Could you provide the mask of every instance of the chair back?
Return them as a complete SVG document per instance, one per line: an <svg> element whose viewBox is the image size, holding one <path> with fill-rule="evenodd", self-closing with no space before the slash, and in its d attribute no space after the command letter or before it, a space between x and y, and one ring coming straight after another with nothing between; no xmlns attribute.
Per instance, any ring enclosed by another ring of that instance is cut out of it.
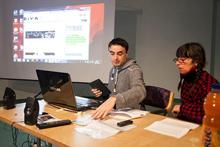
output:
<svg viewBox="0 0 220 147"><path fill-rule="evenodd" d="M167 112L171 109L173 102L174 93L166 89L160 87L150 86L146 85L148 86L144 86L146 87L147 94L145 99L140 103L142 107L146 107L144 106L147 105L160 108L168 110L167 111Z"/></svg>

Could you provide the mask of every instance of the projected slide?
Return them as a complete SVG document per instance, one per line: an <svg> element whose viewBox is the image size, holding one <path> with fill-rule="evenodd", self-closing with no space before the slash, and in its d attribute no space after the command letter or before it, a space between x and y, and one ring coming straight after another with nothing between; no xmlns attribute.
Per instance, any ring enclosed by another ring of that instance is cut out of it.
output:
<svg viewBox="0 0 220 147"><path fill-rule="evenodd" d="M96 33L103 30L104 20L104 4L93 4L89 5L67 6L59 8L55 8L36 10L14 10L13 25L13 58L14 62L31 62L54 63L87 63L102 64L102 56L96 56L92 57L94 53L91 53L91 45L93 42L93 38ZM99 16L98 15L99 19L95 19L95 17L90 15L94 13L92 13L92 8L96 8L102 10ZM93 27L93 24L99 24L98 28ZM98 52L102 52L101 50Z"/></svg>

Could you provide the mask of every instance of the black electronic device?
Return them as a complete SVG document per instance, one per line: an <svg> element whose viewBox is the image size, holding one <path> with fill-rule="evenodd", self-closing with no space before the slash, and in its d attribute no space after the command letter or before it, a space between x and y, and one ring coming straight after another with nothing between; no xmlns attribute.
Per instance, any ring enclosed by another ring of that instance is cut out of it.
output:
<svg viewBox="0 0 220 147"><path fill-rule="evenodd" d="M129 125L133 123L133 121L131 120L126 120L124 121L119 122L118 121L117 126L121 127Z"/></svg>
<svg viewBox="0 0 220 147"><path fill-rule="evenodd" d="M42 129L54 127L66 125L68 125L72 123L70 120L66 119L67 120L60 120L54 121L43 123L37 123L36 126L40 129Z"/></svg>
<svg viewBox="0 0 220 147"><path fill-rule="evenodd" d="M104 84L100 79L96 79L98 80L95 80L88 84L94 89L97 89L101 91L102 92L102 96L109 96L107 95L111 94L111 92Z"/></svg>
<svg viewBox="0 0 220 147"><path fill-rule="evenodd" d="M36 98L32 97L27 97L25 109L24 107L24 120L25 124L29 125L33 125L37 123L37 120L39 112L39 104Z"/></svg>
<svg viewBox="0 0 220 147"><path fill-rule="evenodd" d="M8 87L6 87L5 92L3 98L3 108L8 110L9 109L15 108L15 103L16 95L14 91L10 88Z"/></svg>

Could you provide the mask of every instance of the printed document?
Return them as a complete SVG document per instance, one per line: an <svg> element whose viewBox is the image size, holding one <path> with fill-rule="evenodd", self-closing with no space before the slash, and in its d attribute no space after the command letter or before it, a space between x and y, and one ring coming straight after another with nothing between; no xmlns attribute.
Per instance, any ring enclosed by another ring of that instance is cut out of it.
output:
<svg viewBox="0 0 220 147"><path fill-rule="evenodd" d="M185 135L190 129L194 129L198 127L199 125L197 124L186 122L181 121L167 118L161 121L157 121L152 124L149 126L145 128L144 129L158 133L159 133L170 136L174 137L179 138Z"/></svg>

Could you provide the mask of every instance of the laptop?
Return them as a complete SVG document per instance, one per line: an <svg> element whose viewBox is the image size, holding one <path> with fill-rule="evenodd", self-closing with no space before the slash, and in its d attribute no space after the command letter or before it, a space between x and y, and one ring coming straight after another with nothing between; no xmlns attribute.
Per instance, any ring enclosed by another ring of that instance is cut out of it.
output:
<svg viewBox="0 0 220 147"><path fill-rule="evenodd" d="M36 71L40 86L43 97L43 98L46 102L65 107L78 111L80 111L90 109L94 107L98 107L103 102L99 100L95 100L87 98L76 96L75 97L74 91L72 86L72 82L69 74L68 73L52 71L42 70L37 69Z"/></svg>

